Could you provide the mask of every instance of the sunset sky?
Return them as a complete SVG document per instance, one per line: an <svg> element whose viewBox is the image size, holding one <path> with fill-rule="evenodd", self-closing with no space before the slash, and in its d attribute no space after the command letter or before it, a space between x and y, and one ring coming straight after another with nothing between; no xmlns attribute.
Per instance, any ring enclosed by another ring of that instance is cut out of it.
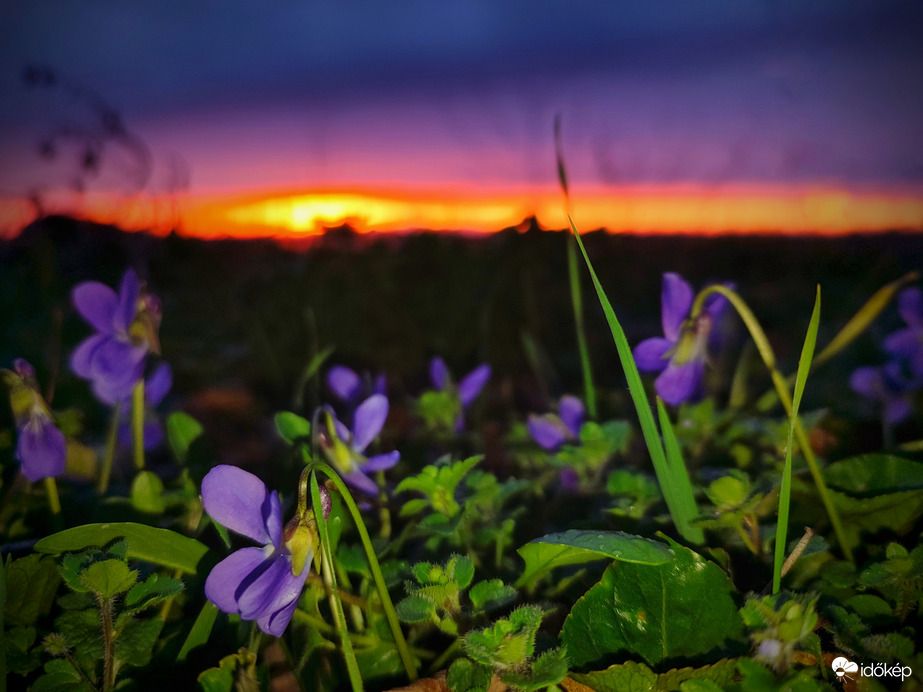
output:
<svg viewBox="0 0 923 692"><path fill-rule="evenodd" d="M65 209L132 227L168 227L179 220L185 233L207 235L305 234L347 220L365 231L419 228L494 231L535 213L546 228L565 225L555 171L552 123L560 113L574 217L581 227L643 232L839 231L923 227L923 5L907 1L665 0L565 2L475 0L206 2L199 0L120 3L12 0L0 6L0 233L10 233L34 214L33 196L48 210ZM145 186L134 149L100 138L98 176L78 176L85 142L99 135L99 112L111 107L152 160ZM56 83L27 88L21 74L28 64L52 68ZM55 140L55 158L38 156L39 144L55 132L79 133L77 138ZM86 189L77 196L70 190L77 177Z"/></svg>

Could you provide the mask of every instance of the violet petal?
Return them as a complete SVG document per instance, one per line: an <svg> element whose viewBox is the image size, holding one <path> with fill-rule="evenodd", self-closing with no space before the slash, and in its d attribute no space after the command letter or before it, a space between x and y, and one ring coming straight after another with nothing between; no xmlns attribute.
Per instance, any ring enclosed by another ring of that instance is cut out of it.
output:
<svg viewBox="0 0 923 692"><path fill-rule="evenodd" d="M278 522L281 526L281 510L270 499L270 494L262 481L253 474L235 466L219 465L211 469L203 479L201 489L204 508L213 519L229 529L263 544L272 543L273 537L267 529L267 521L264 517L264 506L268 507L267 516L274 511L279 511Z"/></svg>
<svg viewBox="0 0 923 692"><path fill-rule="evenodd" d="M533 414L528 417L527 427L533 440L543 448L549 451L555 451L563 444L566 438L567 430L562 421L556 416L552 414L548 414L541 416Z"/></svg>
<svg viewBox="0 0 923 692"><path fill-rule="evenodd" d="M463 407L469 406L483 388L490 377L491 371L490 365L485 364L481 364L464 377L459 384L459 398Z"/></svg>
<svg viewBox="0 0 923 692"><path fill-rule="evenodd" d="M373 394L358 406L355 412L352 446L356 451L363 452L368 445L378 436L388 415L389 405L387 398L380 394Z"/></svg>
<svg viewBox="0 0 923 692"><path fill-rule="evenodd" d="M880 398L883 391L883 385L881 373L879 369L871 366L857 368L851 375L849 381L850 388L854 391L866 397L876 399Z"/></svg>
<svg viewBox="0 0 923 692"><path fill-rule="evenodd" d="M369 458L367 462L362 467L363 473L386 470L391 468L399 462L400 458L400 452L396 450L389 453L374 456Z"/></svg>
<svg viewBox="0 0 923 692"><path fill-rule="evenodd" d="M575 438L579 436L580 429L584 420L585 412L584 406L582 402L578 397L571 395L563 395L559 402L559 414L561 419Z"/></svg>
<svg viewBox="0 0 923 692"><path fill-rule="evenodd" d="M98 331L104 334L112 334L115 328L114 317L117 308L118 298L114 290L108 286L96 281L89 281L78 284L72 291L72 300L77 311L86 321Z"/></svg>
<svg viewBox="0 0 923 692"><path fill-rule="evenodd" d="M328 371L327 378L327 385L334 395L343 402L351 403L360 395L360 379L358 375L348 367L338 365L333 367Z"/></svg>
<svg viewBox="0 0 923 692"><path fill-rule="evenodd" d="M72 371L81 378L87 379L91 378L93 356L95 352L103 343L108 341L110 337L100 334L96 334L81 342L73 352L70 359L70 366Z"/></svg>
<svg viewBox="0 0 923 692"><path fill-rule="evenodd" d="M448 380L448 369L443 359L437 356L431 360L429 369L431 382L436 389L441 390L447 386Z"/></svg>
<svg viewBox="0 0 923 692"><path fill-rule="evenodd" d="M256 619L272 612L272 604L279 596L279 592L289 588L292 575L290 563L283 554L276 554L267 558L262 568L253 572L241 583L236 592L236 596L241 617L248 620Z"/></svg>
<svg viewBox="0 0 923 692"><path fill-rule="evenodd" d="M691 286L676 273L664 273L662 284L662 324L664 335L667 339L675 342L679 336L680 328L683 322L688 316L691 309L694 296Z"/></svg>
<svg viewBox="0 0 923 692"><path fill-rule="evenodd" d="M645 372L658 372L664 369L669 363L669 358L667 354L674 345L674 342L664 338L658 337L653 337L643 341L635 347L633 354L636 364L639 370Z"/></svg>
<svg viewBox="0 0 923 692"><path fill-rule="evenodd" d="M913 287L902 290L898 297L898 306L899 314L909 326L923 327L923 291L918 287Z"/></svg>
<svg viewBox="0 0 923 692"><path fill-rule="evenodd" d="M667 403L674 405L698 398L704 371L704 363L698 360L693 360L681 365L670 363L655 381L655 389L660 397Z"/></svg>
<svg viewBox="0 0 923 692"><path fill-rule="evenodd" d="M64 435L49 418L36 416L19 428L16 455L21 465L22 472L31 483L47 477L56 477L64 472L66 464L66 441Z"/></svg>
<svg viewBox="0 0 923 692"><path fill-rule="evenodd" d="M378 494L378 486L367 476L361 471L354 471L343 476L346 483L366 494L374 496Z"/></svg>
<svg viewBox="0 0 923 692"><path fill-rule="evenodd" d="M137 313L137 305L140 292L140 284L137 275L133 270L129 269L123 277L118 293L118 302L113 317L113 325L118 332L126 332L134 320Z"/></svg>
<svg viewBox="0 0 923 692"><path fill-rule="evenodd" d="M261 568L266 559L263 549L254 547L247 547L236 551L216 565L209 574L205 583L205 596L222 611L228 613L239 613L240 611L236 594L241 585L252 573Z"/></svg>
<svg viewBox="0 0 923 692"><path fill-rule="evenodd" d="M907 398L903 396L898 396L887 399L885 403L883 415L886 422L890 424L895 424L907 418L911 412L911 405Z"/></svg>
<svg viewBox="0 0 923 692"><path fill-rule="evenodd" d="M153 407L157 406L163 399L170 390L172 386L172 373L170 367L165 361L159 364L145 381L145 399L148 404Z"/></svg>

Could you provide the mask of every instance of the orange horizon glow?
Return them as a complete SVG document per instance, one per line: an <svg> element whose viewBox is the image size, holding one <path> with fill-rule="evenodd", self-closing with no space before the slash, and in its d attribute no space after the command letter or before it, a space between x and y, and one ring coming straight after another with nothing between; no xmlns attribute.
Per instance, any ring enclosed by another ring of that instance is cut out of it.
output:
<svg viewBox="0 0 923 692"><path fill-rule="evenodd" d="M49 202L46 211L66 213L95 222L116 225L127 230L147 230L161 234L176 229L183 235L202 238L310 238L322 234L326 228L348 224L361 234L423 230L489 233L517 225L532 215L546 228L567 228L563 196L558 188L513 187L489 192L472 188L397 190L358 186L354 188L245 192L175 197L121 197L93 194ZM923 231L923 195L918 191L856 191L829 185L762 185L755 184L707 188L690 185L630 186L576 190L570 200L571 215L581 230L602 228L615 233L660 234L838 234L895 230ZM38 215L35 205L24 199L0 200L0 237L11 238Z"/></svg>

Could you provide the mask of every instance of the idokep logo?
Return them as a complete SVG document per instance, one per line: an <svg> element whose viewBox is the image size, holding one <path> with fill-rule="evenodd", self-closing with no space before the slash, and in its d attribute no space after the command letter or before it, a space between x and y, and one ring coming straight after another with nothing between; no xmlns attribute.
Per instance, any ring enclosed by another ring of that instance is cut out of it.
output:
<svg viewBox="0 0 923 692"><path fill-rule="evenodd" d="M867 664L860 665L843 657L837 657L832 661L831 666L835 674L839 680L849 679L854 680L857 673L863 677L886 678L890 677L899 678L902 682L913 673L909 666L893 665L882 663Z"/></svg>

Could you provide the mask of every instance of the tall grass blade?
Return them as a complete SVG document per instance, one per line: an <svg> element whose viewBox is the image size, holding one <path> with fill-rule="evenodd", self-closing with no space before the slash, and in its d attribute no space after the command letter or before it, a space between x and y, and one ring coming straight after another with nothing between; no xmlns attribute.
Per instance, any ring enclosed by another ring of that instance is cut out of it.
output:
<svg viewBox="0 0 923 692"><path fill-rule="evenodd" d="M790 505L792 469L792 450L799 407L812 361L818 331L821 303L821 293L819 285L816 290L816 299L801 354L797 371L791 409L785 460L780 490L778 517L776 532L773 577L773 594L777 593L781 587L782 567L784 562Z"/></svg>
<svg viewBox="0 0 923 692"><path fill-rule="evenodd" d="M647 446L659 484L672 519L683 538L694 543L701 543L703 539L701 530L693 526L686 520L682 507L687 504L695 507L695 502L692 496L681 497L685 492L682 481L677 479L667 460L646 393L625 334L600 283L573 221L569 216L571 228L586 264L610 329L626 378L630 394L638 415L643 437Z"/></svg>
<svg viewBox="0 0 923 692"><path fill-rule="evenodd" d="M681 515L682 523L690 527L691 540L696 543L704 543L704 536L701 529L692 523L698 518L699 513L694 497L694 492L691 482L673 426L663 402L658 395L656 400L660 425L667 462L670 469L671 477L676 487L674 494L674 501L678 511Z"/></svg>

